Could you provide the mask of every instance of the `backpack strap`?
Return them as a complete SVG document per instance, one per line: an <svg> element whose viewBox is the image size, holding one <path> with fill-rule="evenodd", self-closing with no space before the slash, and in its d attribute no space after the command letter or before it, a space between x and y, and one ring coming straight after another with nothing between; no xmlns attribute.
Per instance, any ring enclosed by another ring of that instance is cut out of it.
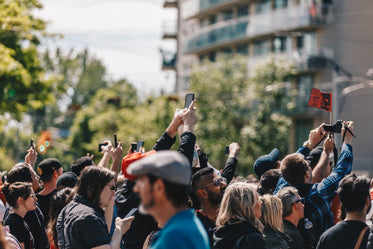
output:
<svg viewBox="0 0 373 249"><path fill-rule="evenodd" d="M360 245L365 234L369 227L367 225L361 232L355 245L354 249L359 249Z"/></svg>

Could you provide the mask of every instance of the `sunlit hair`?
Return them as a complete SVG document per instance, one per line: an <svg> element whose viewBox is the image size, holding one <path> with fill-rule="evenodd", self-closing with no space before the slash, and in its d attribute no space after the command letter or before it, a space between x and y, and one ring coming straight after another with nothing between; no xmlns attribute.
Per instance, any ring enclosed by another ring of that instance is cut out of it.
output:
<svg viewBox="0 0 373 249"><path fill-rule="evenodd" d="M18 204L17 202L19 197L23 198L25 200L29 198L32 192L32 189L31 184L23 182L16 182L11 184L9 183L5 183L2 188L2 191L9 205L14 208L18 208Z"/></svg>
<svg viewBox="0 0 373 249"><path fill-rule="evenodd" d="M282 210L282 204L281 200L277 197L272 195L267 194L259 198L262 200L262 204L261 209L262 215L260 218L260 220L264 226L267 226L271 228L276 231L283 231Z"/></svg>
<svg viewBox="0 0 373 249"><path fill-rule="evenodd" d="M227 187L223 196L216 223L218 227L221 227L233 220L247 221L254 226L257 226L258 219L254 216L254 205L259 199L256 189L255 185L243 182L235 182L237 183L232 183Z"/></svg>

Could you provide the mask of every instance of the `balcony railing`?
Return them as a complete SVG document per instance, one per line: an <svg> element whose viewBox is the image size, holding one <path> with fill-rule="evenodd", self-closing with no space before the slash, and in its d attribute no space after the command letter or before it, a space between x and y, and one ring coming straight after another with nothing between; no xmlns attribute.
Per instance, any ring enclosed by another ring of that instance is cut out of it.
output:
<svg viewBox="0 0 373 249"><path fill-rule="evenodd" d="M213 29L199 35L195 37L188 41L186 48L186 52L191 52L208 47L221 43L245 37L248 24L248 21L243 21L231 24Z"/></svg>
<svg viewBox="0 0 373 249"><path fill-rule="evenodd" d="M165 0L163 4L163 7L166 8L176 8L177 6L177 0Z"/></svg>
<svg viewBox="0 0 373 249"><path fill-rule="evenodd" d="M331 22L331 10L327 11L325 10L317 12L312 6L304 5L299 5L286 8L278 9L271 11L250 16L243 19L230 20L225 22L220 22L210 26L203 28L189 40L185 49L185 52L190 53L194 53L225 43L232 41L238 38L252 39L261 36L305 28L309 27L322 26ZM236 23L232 24L235 20Z"/></svg>
<svg viewBox="0 0 373 249"><path fill-rule="evenodd" d="M165 39L176 39L177 37L177 26L175 22L176 21L165 21L164 23L163 21L162 27L163 33L162 38Z"/></svg>
<svg viewBox="0 0 373 249"><path fill-rule="evenodd" d="M176 70L176 63L177 55L175 54L166 53L162 53L162 70Z"/></svg>

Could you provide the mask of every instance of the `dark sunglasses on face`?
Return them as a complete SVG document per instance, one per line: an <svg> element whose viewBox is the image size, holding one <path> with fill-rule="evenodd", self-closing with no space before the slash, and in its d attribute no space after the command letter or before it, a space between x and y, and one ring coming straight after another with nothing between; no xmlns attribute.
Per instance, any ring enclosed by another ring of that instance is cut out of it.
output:
<svg viewBox="0 0 373 249"><path fill-rule="evenodd" d="M300 202L303 204L305 204L305 199L303 198L301 198L297 200L292 204Z"/></svg>
<svg viewBox="0 0 373 249"><path fill-rule="evenodd" d="M212 181L212 182L207 184L202 187L203 188L209 185L213 184L217 187L221 186L221 184L225 183L226 185L227 181L226 178L222 177L221 178L217 178Z"/></svg>
<svg viewBox="0 0 373 249"><path fill-rule="evenodd" d="M109 184L107 185L111 188L109 189L113 191L114 189L115 191L116 186L115 188L115 185L109 185Z"/></svg>

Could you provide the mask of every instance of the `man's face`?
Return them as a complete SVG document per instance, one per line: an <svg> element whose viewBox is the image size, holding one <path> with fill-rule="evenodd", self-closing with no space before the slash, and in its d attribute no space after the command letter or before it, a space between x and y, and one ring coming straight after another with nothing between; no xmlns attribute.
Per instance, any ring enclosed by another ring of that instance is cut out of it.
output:
<svg viewBox="0 0 373 249"><path fill-rule="evenodd" d="M298 213L300 219L304 218L304 205L301 201L297 201L301 199L301 198L297 193L296 195L297 199L295 201L297 202L293 203L293 205L297 205L297 209L296 209Z"/></svg>
<svg viewBox="0 0 373 249"><path fill-rule="evenodd" d="M201 188L205 189L208 194L208 199L209 203L215 206L219 205L221 202L224 193L227 186L226 182L219 176L214 172L214 173L207 175L203 176L200 184Z"/></svg>
<svg viewBox="0 0 373 249"><path fill-rule="evenodd" d="M155 198L153 192L153 186L150 184L149 179L146 175L144 175L137 178L136 183L134 187L134 192L138 194L141 200L140 206L139 207L139 211L144 214L151 214L151 210L152 208L155 204Z"/></svg>
<svg viewBox="0 0 373 249"><path fill-rule="evenodd" d="M32 168L30 165L30 170L32 181L32 187L35 193L36 192L41 188L40 182L40 179L38 175L36 173Z"/></svg>

